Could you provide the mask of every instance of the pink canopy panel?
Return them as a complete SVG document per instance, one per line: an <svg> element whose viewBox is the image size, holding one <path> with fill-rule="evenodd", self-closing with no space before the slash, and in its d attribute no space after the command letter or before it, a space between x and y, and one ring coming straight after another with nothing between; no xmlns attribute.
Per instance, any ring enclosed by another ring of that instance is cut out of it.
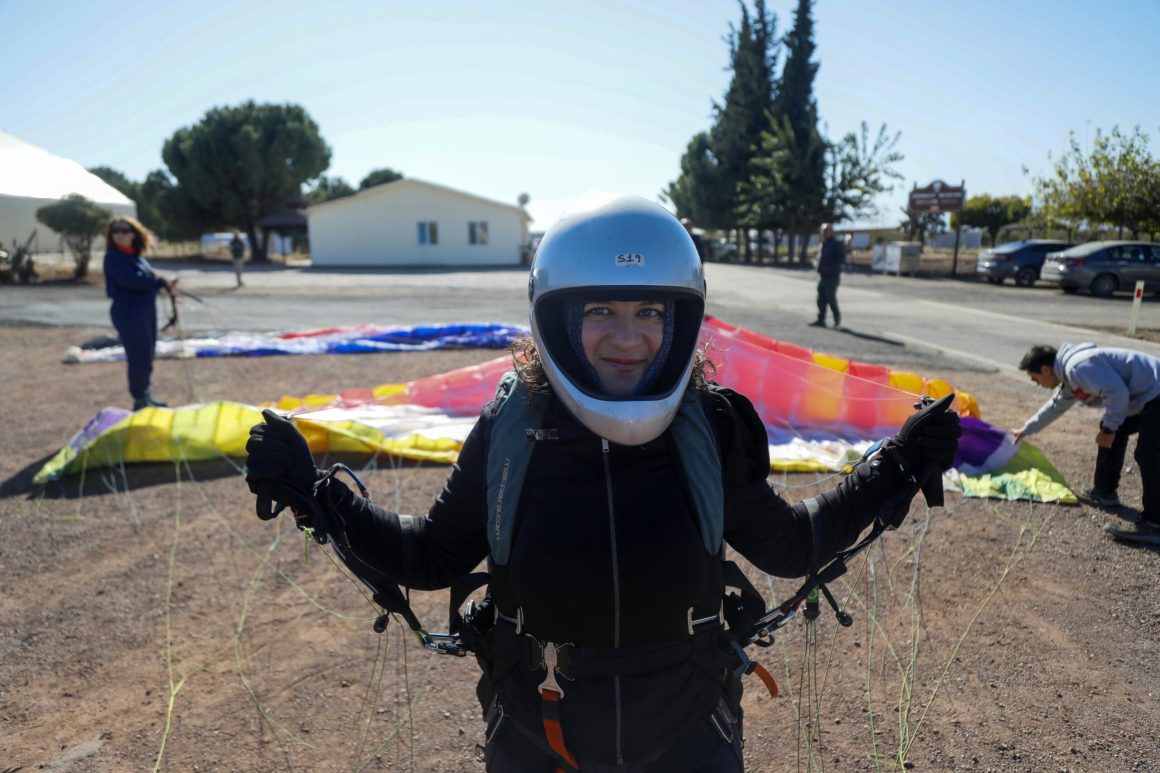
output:
<svg viewBox="0 0 1160 773"><path fill-rule="evenodd" d="M936 398L954 390L947 382L810 350L802 346L778 340L706 316L700 338L716 368L712 379L749 397L770 430L794 428L844 437L874 438L893 433L913 411L916 399L923 394ZM500 377L511 368L511 357L506 355L484 363L411 381L395 399L461 416L476 414L493 396ZM978 416L978 406L971 396L959 392L954 405L964 415Z"/></svg>

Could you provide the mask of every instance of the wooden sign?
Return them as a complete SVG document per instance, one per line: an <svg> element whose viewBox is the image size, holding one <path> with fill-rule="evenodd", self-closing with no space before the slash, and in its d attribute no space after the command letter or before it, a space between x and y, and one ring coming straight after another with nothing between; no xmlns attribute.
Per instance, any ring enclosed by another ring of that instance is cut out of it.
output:
<svg viewBox="0 0 1160 773"><path fill-rule="evenodd" d="M911 212L918 213L958 212L962 210L966 197L965 182L956 187L947 184L941 180L935 180L929 185L923 188L916 187L909 193L908 208Z"/></svg>

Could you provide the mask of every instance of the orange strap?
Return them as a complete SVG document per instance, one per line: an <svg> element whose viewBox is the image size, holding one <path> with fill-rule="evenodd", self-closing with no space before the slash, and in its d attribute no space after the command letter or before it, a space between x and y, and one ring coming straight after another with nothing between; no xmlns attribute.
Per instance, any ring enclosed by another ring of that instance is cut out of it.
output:
<svg viewBox="0 0 1160 773"><path fill-rule="evenodd" d="M579 770L579 763L566 746L560 720L559 705L560 697L558 693L550 690L541 690L543 714L543 724L546 738L550 747L561 759L567 767L561 766L556 773L569 773Z"/></svg>
<svg viewBox="0 0 1160 773"><path fill-rule="evenodd" d="M760 663L753 661L753 672L756 673L765 685L771 697L776 698L779 693L779 689L775 681L772 676Z"/></svg>

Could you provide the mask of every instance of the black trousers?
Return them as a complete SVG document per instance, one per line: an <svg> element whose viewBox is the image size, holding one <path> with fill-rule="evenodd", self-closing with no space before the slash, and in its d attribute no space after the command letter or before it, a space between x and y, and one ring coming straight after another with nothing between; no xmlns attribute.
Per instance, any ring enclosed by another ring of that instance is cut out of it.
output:
<svg viewBox="0 0 1160 773"><path fill-rule="evenodd" d="M719 709L683 737L679 739L657 759L641 764L608 765L585 759L580 752L574 750L583 773L743 773L744 767L742 752L742 719ZM516 726L511 720L500 717L496 726L488 728L489 741L484 750L487 773L555 773L559 766L543 738L529 738L531 732Z"/></svg>
<svg viewBox="0 0 1160 773"><path fill-rule="evenodd" d="M1117 492L1130 435L1138 434L1134 456L1140 471L1142 482L1143 515L1145 519L1160 522L1160 397L1148 403L1140 413L1127 417L1115 434L1111 447L1098 449L1094 478L1094 487L1101 494L1113 494Z"/></svg>
<svg viewBox="0 0 1160 773"><path fill-rule="evenodd" d="M827 306L831 311L835 325L839 325L841 320L837 299L837 293L840 282L840 273L831 276L821 275L817 287L817 294L818 322L825 322Z"/></svg>
<svg viewBox="0 0 1160 773"><path fill-rule="evenodd" d="M125 351L128 369L128 385L131 396L135 399L143 399L149 392L157 334L157 316L154 296L150 295L139 299L114 301L111 307L111 318Z"/></svg>

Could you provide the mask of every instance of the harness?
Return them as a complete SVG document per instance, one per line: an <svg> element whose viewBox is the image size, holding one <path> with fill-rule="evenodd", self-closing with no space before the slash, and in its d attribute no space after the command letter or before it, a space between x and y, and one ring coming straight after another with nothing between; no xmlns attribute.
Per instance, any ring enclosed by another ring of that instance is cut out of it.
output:
<svg viewBox="0 0 1160 773"><path fill-rule="evenodd" d="M825 585L846 573L848 560L870 546L889 526L879 517L867 537L809 576L796 593L769 612L763 599L736 564L723 558L724 493L718 444L700 395L690 390L671 427L682 469L688 478L705 550L722 558L724 594L718 614L696 619L689 608L688 639L661 647L631 648L578 647L571 643L541 642L526 632L521 608L512 617L499 610L489 593L480 604L465 601L472 592L492 582L489 572L468 574L451 585L447 634L425 631L399 586L362 580L373 589L373 601L386 611L373 623L375 632L385 631L391 613L399 614L428 651L457 656L475 655L492 687L489 707L484 710L490 739L504 715L493 688L518 665L546 673L539 689L544 737L537 739L520 727L526 737L554 754L561 772L578 771L579 762L566 746L560 720L560 705L570 680L643 674L693 659L723 676L727 671L735 679L756 673L774 698L779 689L769 672L745 652L748 646L769 647L774 643L774 632L790 622L804 602L809 616L815 615L819 589L843 626L850 627L853 618L841 609ZM506 566L514 533L515 514L536 441L555 439L555 430L543 426L551 397L529 390L510 373L499 384L486 446L489 566ZM308 506L315 514L311 536L322 545L330 541L345 562L358 574L357 567L348 560L344 533L335 527L335 520L312 494L292 509ZM336 464L316 483L313 494L340 470L352 475L365 498L365 488L349 468ZM413 533L409 516L400 516L404 552ZM878 449L873 446L864 459Z"/></svg>
<svg viewBox="0 0 1160 773"><path fill-rule="evenodd" d="M557 430L542 427L552 398L546 392L530 390L512 371L502 378L497 389L486 447L486 463L489 557L495 565L506 566L509 560L515 520L526 475L537 442L558 439ZM710 556L720 553L723 541L724 497L721 462L717 441L699 394L692 390L688 390L668 431L675 441L681 466L687 480L705 550Z"/></svg>

